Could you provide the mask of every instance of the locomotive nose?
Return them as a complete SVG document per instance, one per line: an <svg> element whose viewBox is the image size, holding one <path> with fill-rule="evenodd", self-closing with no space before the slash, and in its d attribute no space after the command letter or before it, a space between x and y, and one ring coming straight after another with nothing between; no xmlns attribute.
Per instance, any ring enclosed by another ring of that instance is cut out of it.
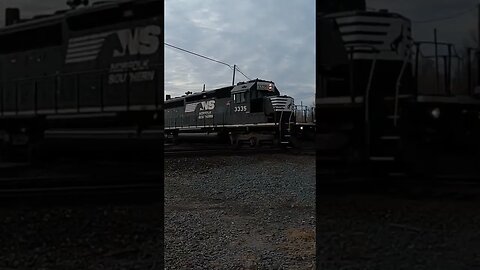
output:
<svg viewBox="0 0 480 270"><path fill-rule="evenodd" d="M270 100L275 111L292 111L293 109L293 98L286 96L281 96L283 97L277 96L275 97L270 97Z"/></svg>

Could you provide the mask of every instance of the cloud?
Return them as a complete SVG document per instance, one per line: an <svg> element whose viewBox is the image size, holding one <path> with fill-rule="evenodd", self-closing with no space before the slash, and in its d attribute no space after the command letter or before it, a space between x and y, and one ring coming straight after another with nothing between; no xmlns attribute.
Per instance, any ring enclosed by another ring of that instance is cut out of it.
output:
<svg viewBox="0 0 480 270"><path fill-rule="evenodd" d="M450 42L455 44L458 48L468 45L472 47L472 35L476 35L477 19L477 1L473 0L424 0L420 1L414 0L395 1L385 0L367 0L367 6L373 8L380 9L388 9L391 11L397 12L412 20L412 27L414 39L419 40L426 40L433 41L433 32L436 27L439 41ZM427 23L417 23L420 21L427 21L435 20ZM438 20L449 17L453 18L442 20Z"/></svg>
<svg viewBox="0 0 480 270"><path fill-rule="evenodd" d="M211 0L203 1L181 0L179 1L167 1L165 7L165 41L172 44L213 58L231 64L235 64L250 78L259 78L274 81L282 93L287 93L297 99L306 102L313 101L315 88L315 9L313 0L292 1L284 0L257 0L237 1ZM232 80L232 70L226 66L212 62L165 47L165 68L166 94L180 95L187 91L200 91L205 83L208 89L230 85ZM236 81L248 80L237 72Z"/></svg>
<svg viewBox="0 0 480 270"><path fill-rule="evenodd" d="M246 0L242 1L226 0L165 0L165 42L232 64L236 64L248 77L273 80L282 92L291 95L298 101L302 100L306 103L314 100L315 82L315 0ZM200 91L205 83L208 89L230 85L232 81L232 70L226 66L215 63L165 47L165 94L180 95L187 91ZM48 14L58 10L68 8L65 0L0 0L0 22L4 22L4 8L9 7L20 7L23 18L39 14ZM235 82L246 80L238 71Z"/></svg>

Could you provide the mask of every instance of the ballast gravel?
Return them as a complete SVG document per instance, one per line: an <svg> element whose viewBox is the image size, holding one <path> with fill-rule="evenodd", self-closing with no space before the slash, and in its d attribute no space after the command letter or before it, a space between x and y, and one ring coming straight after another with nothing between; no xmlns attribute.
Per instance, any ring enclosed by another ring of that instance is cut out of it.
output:
<svg viewBox="0 0 480 270"><path fill-rule="evenodd" d="M250 156L231 156L167 158L165 163L165 269L315 269L315 157L280 154L262 154Z"/></svg>

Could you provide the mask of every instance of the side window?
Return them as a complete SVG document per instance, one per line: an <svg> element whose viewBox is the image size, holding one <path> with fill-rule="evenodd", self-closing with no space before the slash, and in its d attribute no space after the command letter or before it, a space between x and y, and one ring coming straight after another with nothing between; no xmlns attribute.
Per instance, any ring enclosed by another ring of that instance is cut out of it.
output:
<svg viewBox="0 0 480 270"><path fill-rule="evenodd" d="M243 93L238 93L234 94L233 99L234 97L234 103L236 103L236 104L245 102L245 96L246 92L241 92Z"/></svg>

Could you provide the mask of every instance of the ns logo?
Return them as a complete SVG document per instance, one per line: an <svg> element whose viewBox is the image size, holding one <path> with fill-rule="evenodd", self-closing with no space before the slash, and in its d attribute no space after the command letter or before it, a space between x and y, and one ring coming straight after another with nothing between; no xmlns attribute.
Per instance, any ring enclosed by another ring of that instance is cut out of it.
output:
<svg viewBox="0 0 480 270"><path fill-rule="evenodd" d="M198 104L200 104L199 111L212 110L215 108L215 100L212 100L208 101L203 101Z"/></svg>
<svg viewBox="0 0 480 270"><path fill-rule="evenodd" d="M121 50L114 50L114 57L121 57L127 55L133 56L138 55L147 55L155 53L158 49L160 45L159 37L161 33L161 28L157 25L151 25L144 27L136 27L132 32L132 29L126 29L120 30L116 32L118 36L120 43Z"/></svg>

